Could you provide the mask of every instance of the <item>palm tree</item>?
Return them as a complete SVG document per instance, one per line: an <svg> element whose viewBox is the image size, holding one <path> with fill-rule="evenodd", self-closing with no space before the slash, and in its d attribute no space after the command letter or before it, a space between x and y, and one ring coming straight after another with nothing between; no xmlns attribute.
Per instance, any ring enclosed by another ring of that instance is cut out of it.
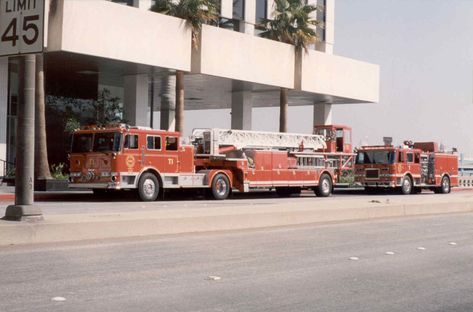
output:
<svg viewBox="0 0 473 312"><path fill-rule="evenodd" d="M198 48L199 44L199 37L203 24L212 24L218 22L218 6L216 0L156 0L151 10L155 12L173 16L183 19L187 22L188 26L192 28L192 44L193 48ZM184 105L184 71L176 70L176 112L175 116L176 122L175 130L183 133Z"/></svg>
<svg viewBox="0 0 473 312"><path fill-rule="evenodd" d="M306 52L309 45L315 43L317 38L315 27L321 23L311 18L312 13L317 10L317 6L306 4L306 0L275 0L275 10L273 15L274 19L262 19L261 23L264 30L260 35L262 37L294 45L296 49L296 54L300 53L303 48ZM280 88L280 132L287 132L288 91L288 88Z"/></svg>
<svg viewBox="0 0 473 312"><path fill-rule="evenodd" d="M45 111L44 73L44 63L43 54L36 54L36 73L35 96L35 171L35 179L43 180L52 178L49 167L47 148L46 130Z"/></svg>

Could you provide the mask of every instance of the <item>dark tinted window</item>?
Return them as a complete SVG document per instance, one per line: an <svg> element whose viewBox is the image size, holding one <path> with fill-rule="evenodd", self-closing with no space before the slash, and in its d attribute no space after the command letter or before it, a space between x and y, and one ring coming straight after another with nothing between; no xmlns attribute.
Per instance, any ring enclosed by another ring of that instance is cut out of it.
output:
<svg viewBox="0 0 473 312"><path fill-rule="evenodd" d="M357 155L356 162L358 164L392 164L394 163L395 153L392 151L384 151L380 150L382 151L359 151Z"/></svg>
<svg viewBox="0 0 473 312"><path fill-rule="evenodd" d="M96 133L94 136L94 146L93 151L98 152L116 152L120 150L120 143L121 135L122 134L113 132L111 133Z"/></svg>
<svg viewBox="0 0 473 312"><path fill-rule="evenodd" d="M161 137L159 136L148 136L147 139L147 148L151 150L161 150Z"/></svg>
<svg viewBox="0 0 473 312"><path fill-rule="evenodd" d="M124 148L133 149L138 149L138 135L126 135L124 144Z"/></svg>
<svg viewBox="0 0 473 312"><path fill-rule="evenodd" d="M172 150L174 151L178 149L178 138L176 137L166 137L166 150Z"/></svg>
<svg viewBox="0 0 473 312"><path fill-rule="evenodd" d="M256 23L260 23L262 19L267 17L267 0L256 0Z"/></svg>
<svg viewBox="0 0 473 312"><path fill-rule="evenodd" d="M93 134L75 134L73 135L72 146L72 153L81 153L88 152L92 151Z"/></svg>
<svg viewBox="0 0 473 312"><path fill-rule="evenodd" d="M233 0L233 19L240 20L244 20L244 15L245 1L243 0Z"/></svg>

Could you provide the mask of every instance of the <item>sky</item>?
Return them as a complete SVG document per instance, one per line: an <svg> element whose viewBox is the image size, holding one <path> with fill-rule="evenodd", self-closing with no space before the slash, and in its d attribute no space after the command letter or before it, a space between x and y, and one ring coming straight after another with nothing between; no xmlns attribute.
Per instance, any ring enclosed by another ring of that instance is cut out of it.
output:
<svg viewBox="0 0 473 312"><path fill-rule="evenodd" d="M401 144L403 140L424 141L436 141L448 147L457 147L459 151L473 157L473 0L335 0L335 37L334 54L380 65L380 102L373 104L350 104L333 106L332 123L350 125L353 129L353 145L382 143L383 136L392 136L395 144ZM230 124L230 110L186 111L186 127L217 127L228 128ZM288 132L310 133L312 129L312 106L289 108ZM279 108L253 108L252 130L278 131Z"/></svg>

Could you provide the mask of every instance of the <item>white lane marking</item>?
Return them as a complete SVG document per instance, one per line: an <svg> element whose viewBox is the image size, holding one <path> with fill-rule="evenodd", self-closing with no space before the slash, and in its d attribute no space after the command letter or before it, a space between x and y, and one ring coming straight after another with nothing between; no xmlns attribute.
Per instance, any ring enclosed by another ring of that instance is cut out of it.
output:
<svg viewBox="0 0 473 312"><path fill-rule="evenodd" d="M349 260L358 261L359 259L359 257L357 257L353 256L349 258Z"/></svg>
<svg viewBox="0 0 473 312"><path fill-rule="evenodd" d="M458 244L455 242L449 242L449 246L450 245L454 246Z"/></svg>
<svg viewBox="0 0 473 312"><path fill-rule="evenodd" d="M208 280L216 281L221 280L221 277L217 276L208 276Z"/></svg>
<svg viewBox="0 0 473 312"><path fill-rule="evenodd" d="M393 255L396 253L392 251L388 251L384 253L387 255Z"/></svg>
<svg viewBox="0 0 473 312"><path fill-rule="evenodd" d="M62 302L66 301L66 298L62 297L54 297L50 300L53 301L58 302Z"/></svg>
<svg viewBox="0 0 473 312"><path fill-rule="evenodd" d="M426 250L426 248L421 246L420 246L416 248L418 249L416 250Z"/></svg>

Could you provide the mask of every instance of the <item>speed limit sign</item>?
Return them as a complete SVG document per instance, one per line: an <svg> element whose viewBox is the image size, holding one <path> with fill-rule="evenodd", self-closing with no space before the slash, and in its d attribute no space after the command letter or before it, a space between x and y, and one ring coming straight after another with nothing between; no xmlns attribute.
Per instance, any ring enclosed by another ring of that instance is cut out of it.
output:
<svg viewBox="0 0 473 312"><path fill-rule="evenodd" d="M0 0L0 56L36 53L43 52L44 40L44 0Z"/></svg>

